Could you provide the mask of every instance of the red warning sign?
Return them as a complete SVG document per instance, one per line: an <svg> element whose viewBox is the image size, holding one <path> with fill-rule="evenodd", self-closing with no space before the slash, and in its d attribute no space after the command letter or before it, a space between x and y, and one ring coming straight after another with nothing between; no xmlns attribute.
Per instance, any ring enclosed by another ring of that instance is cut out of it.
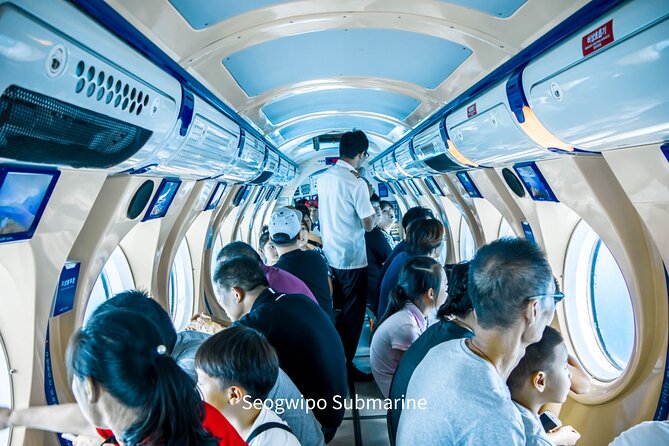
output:
<svg viewBox="0 0 669 446"><path fill-rule="evenodd" d="M610 20L595 30L582 37L582 48L583 56L586 56L613 42L614 40L612 20Z"/></svg>
<svg viewBox="0 0 669 446"><path fill-rule="evenodd" d="M467 117L468 119L473 117L477 115L477 112L476 103L474 103L467 107Z"/></svg>

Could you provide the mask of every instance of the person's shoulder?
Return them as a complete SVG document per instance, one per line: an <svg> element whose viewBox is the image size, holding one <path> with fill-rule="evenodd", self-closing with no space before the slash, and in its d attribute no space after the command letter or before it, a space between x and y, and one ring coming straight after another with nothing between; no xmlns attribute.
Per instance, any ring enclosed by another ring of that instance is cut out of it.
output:
<svg viewBox="0 0 669 446"><path fill-rule="evenodd" d="M613 440L609 446L630 446L640 444L664 444L669 443L669 420L665 421L645 421L625 431Z"/></svg>
<svg viewBox="0 0 669 446"><path fill-rule="evenodd" d="M287 430L279 427L273 427L275 428L268 429L261 433L252 444L265 445L300 446L299 442L291 430ZM252 431L267 423L275 423L280 424L289 428L287 423L280 418L275 412L267 407L263 407L253 426Z"/></svg>
<svg viewBox="0 0 669 446"><path fill-rule="evenodd" d="M207 431L219 440L219 445L232 446L245 446L246 442L242 439L235 429L229 422L217 409L205 402L205 416L202 425L206 431Z"/></svg>
<svg viewBox="0 0 669 446"><path fill-rule="evenodd" d="M473 420L471 425L456 443L458 446L478 446L483 444L493 446L504 446L515 445L520 446L525 445L525 434L521 426L504 417L486 417Z"/></svg>

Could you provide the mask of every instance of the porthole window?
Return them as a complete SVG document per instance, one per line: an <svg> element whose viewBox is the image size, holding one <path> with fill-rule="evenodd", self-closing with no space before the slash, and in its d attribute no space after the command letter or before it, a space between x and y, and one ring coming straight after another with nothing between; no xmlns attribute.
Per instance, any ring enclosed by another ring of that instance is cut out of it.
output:
<svg viewBox="0 0 669 446"><path fill-rule="evenodd" d="M507 221L506 219L502 218L498 234L498 238L508 237L512 237L513 238L517 237L510 225Z"/></svg>
<svg viewBox="0 0 669 446"><path fill-rule="evenodd" d="M470 228L463 217L461 217L459 233L459 239L460 261L470 260L474 257L476 250L476 245Z"/></svg>
<svg viewBox="0 0 669 446"><path fill-rule="evenodd" d="M193 313L194 291L192 263L188 246L186 239L183 239L178 249L172 265L169 282L168 299L170 313L174 324L177 331L182 331L188 324Z"/></svg>
<svg viewBox="0 0 669 446"><path fill-rule="evenodd" d="M217 264L216 258L223 246L223 241L220 230L215 237L211 253L211 276L213 280L213 278Z"/></svg>
<svg viewBox="0 0 669 446"><path fill-rule="evenodd" d="M570 240L565 269L565 290L568 297L565 301L566 321L573 346L585 368L597 379L604 382L610 382L621 376L625 370L633 353L634 343L636 333L632 300L623 275L614 257L606 245L592 229L582 220L577 226Z"/></svg>
<svg viewBox="0 0 669 446"><path fill-rule="evenodd" d="M5 347L1 337L0 338L0 362L3 362L0 365L0 407L13 408L13 393L9 362ZM9 429L0 430L0 446L8 445L11 437L11 428Z"/></svg>
<svg viewBox="0 0 669 446"><path fill-rule="evenodd" d="M121 248L117 246L108 260L95 283L87 304L83 322L85 324L98 306L116 294L126 290L135 288L131 270L127 260Z"/></svg>

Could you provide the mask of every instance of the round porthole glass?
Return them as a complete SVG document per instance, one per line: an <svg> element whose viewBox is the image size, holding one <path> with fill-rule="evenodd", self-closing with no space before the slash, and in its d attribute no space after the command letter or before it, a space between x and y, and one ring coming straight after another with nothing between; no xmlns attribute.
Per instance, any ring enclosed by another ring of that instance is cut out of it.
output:
<svg viewBox="0 0 669 446"><path fill-rule="evenodd" d="M593 377L603 382L610 382L621 376L627 367L633 354L636 331L632 301L625 279L614 257L608 247L586 223L581 221L577 226L570 240L565 267L565 310L566 322L571 340L576 353L584 366Z"/></svg>
<svg viewBox="0 0 669 446"><path fill-rule="evenodd" d="M87 306L85 311L83 323L86 323L96 308L106 300L123 291L135 288L133 277L129 264L121 248L117 246L108 260L95 283L89 298Z"/></svg>
<svg viewBox="0 0 669 446"><path fill-rule="evenodd" d="M182 331L188 324L193 313L194 293L194 287L193 270L190 253L186 239L184 237L178 249L172 265L169 281L168 296L169 310L174 324L177 331Z"/></svg>
<svg viewBox="0 0 669 446"><path fill-rule="evenodd" d="M459 243L460 261L470 260L474 257L476 250L476 245L470 228L463 217L461 217L459 233Z"/></svg>

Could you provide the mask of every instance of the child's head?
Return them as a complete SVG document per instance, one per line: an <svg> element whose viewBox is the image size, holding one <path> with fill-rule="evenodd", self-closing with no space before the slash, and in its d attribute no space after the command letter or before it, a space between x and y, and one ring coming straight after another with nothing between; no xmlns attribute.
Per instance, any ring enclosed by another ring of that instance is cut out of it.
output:
<svg viewBox="0 0 669 446"><path fill-rule="evenodd" d="M544 331L540 341L527 347L525 355L510 375L507 381L508 386L514 399L531 399L541 404L552 403L563 403L567 398L571 383L571 375L567 365L568 355L567 349L559 332L548 325Z"/></svg>
<svg viewBox="0 0 669 446"><path fill-rule="evenodd" d="M205 400L225 414L247 408L256 400L264 400L276 382L279 371L279 362L275 350L263 335L254 329L243 326L233 326L213 335L202 344L196 355L195 362L198 378L198 386Z"/></svg>

